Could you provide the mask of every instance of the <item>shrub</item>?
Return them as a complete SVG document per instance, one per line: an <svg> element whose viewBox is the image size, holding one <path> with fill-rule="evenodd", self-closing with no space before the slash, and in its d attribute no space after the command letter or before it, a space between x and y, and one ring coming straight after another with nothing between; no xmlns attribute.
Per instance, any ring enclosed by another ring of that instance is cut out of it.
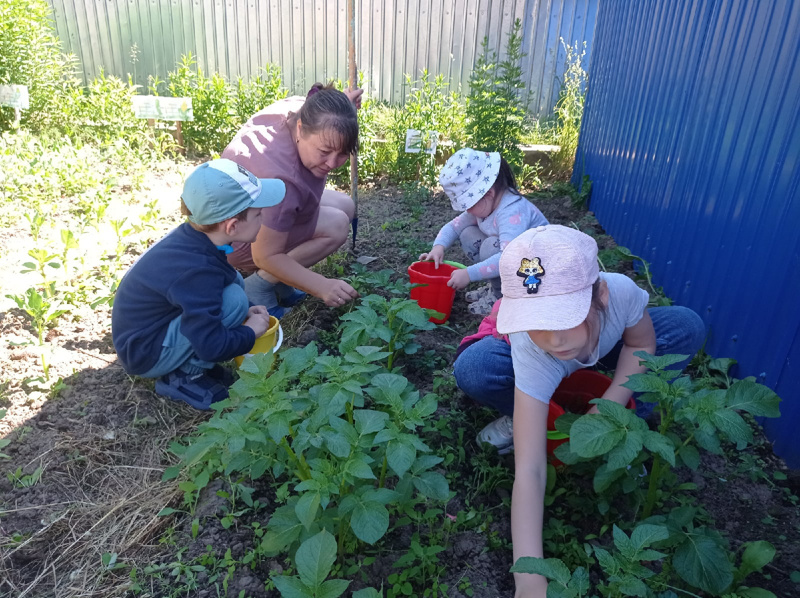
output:
<svg viewBox="0 0 800 598"><path fill-rule="evenodd" d="M135 117L132 106L132 98L136 93L137 88L130 80L126 83L114 76L106 76L102 68L100 73L89 85L87 89L72 87L64 97L62 109L66 117L60 128L73 139L85 141L90 140L102 142L110 142L116 139L124 139L132 146L148 145L152 138L148 131L146 121Z"/></svg>
<svg viewBox="0 0 800 598"><path fill-rule="evenodd" d="M280 66L269 64L262 68L257 76L248 82L239 77L234 99L235 111L239 123L244 123L254 114L274 102L287 97L287 91L283 86Z"/></svg>
<svg viewBox="0 0 800 598"><path fill-rule="evenodd" d="M499 62L497 54L488 48L488 37L484 38L482 45L483 50L470 77L470 92L467 99L466 120L466 130L470 145L476 149L484 151L497 151L507 160L516 174L521 172L523 160L523 153L519 147L524 133L526 110L519 93L525 88L522 80L521 59L526 55L521 51L522 38L520 34L521 22L518 18L508 35L505 60Z"/></svg>
<svg viewBox="0 0 800 598"><path fill-rule="evenodd" d="M235 134L237 123L235 116L234 105L230 88L222 76L216 73L209 77L197 66L193 54L182 55L176 71L168 73L168 90L173 97L192 97L194 120L185 122L182 127L185 142L194 152L205 154L222 151Z"/></svg>
<svg viewBox="0 0 800 598"><path fill-rule="evenodd" d="M53 30L50 5L45 0L3 0L0 4L0 85L16 84L29 86L30 108L22 113L21 124L36 130L64 122L59 109L59 98L73 86L78 84L75 78L76 58L62 54L60 43ZM15 118L13 109L0 106L0 130L7 130Z"/></svg>
<svg viewBox="0 0 800 598"><path fill-rule="evenodd" d="M394 174L398 180L418 180L430 186L435 185L437 176L436 155L444 155L447 145L452 152L464 146L464 113L460 95L456 92L447 90L448 85L441 74L431 79L427 70L422 70L419 80L413 80L406 74L406 84L410 89L404 106L396 112L387 132L387 141L392 152L396 152ZM427 140L427 133L438 132L438 143L435 155L424 153L405 153L406 132L410 129L423 131L423 142Z"/></svg>

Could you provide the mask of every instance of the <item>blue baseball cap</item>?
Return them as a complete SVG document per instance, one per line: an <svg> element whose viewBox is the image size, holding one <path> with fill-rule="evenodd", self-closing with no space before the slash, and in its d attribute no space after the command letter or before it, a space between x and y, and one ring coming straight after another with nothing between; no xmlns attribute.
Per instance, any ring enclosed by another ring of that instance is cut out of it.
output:
<svg viewBox="0 0 800 598"><path fill-rule="evenodd" d="M188 219L198 225L216 224L234 216L249 208L262 208L274 206L283 200L286 188L284 182L278 179L259 179L242 166L228 159L217 159L202 164L193 171L185 181L182 198L192 215Z"/></svg>

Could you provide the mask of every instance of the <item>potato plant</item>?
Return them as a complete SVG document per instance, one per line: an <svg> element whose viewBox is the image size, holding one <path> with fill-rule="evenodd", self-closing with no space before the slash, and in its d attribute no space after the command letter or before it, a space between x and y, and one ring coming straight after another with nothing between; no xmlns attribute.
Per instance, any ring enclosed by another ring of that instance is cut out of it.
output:
<svg viewBox="0 0 800 598"><path fill-rule="evenodd" d="M340 559L357 552L362 544L374 545L386 535L392 516L418 504L449 500L448 480L436 469L442 461L416 433L437 409L437 397L431 393L423 396L403 377L380 364L392 355L381 347L353 344L352 339L341 339L338 356L319 351L315 344L283 351L277 360L273 355L255 355L246 359L240 370L240 379L232 386L230 399L216 405L217 413L198 428L198 434L186 444L173 446L182 463L164 473L167 479L184 472L188 479L187 503L192 504L197 493L215 476L226 476L238 485L264 477L272 480L282 505L274 509L256 552L261 556L292 555L299 571L301 548L308 542L330 543L324 533L333 534ZM316 595L296 593L312 589L321 578L312 583L302 575L293 581L275 581L277 587L286 590L285 596ZM406 313L416 309L420 323L427 323L427 313L416 305L404 307ZM249 491L239 492L247 503Z"/></svg>
<svg viewBox="0 0 800 598"><path fill-rule="evenodd" d="M593 483L598 509L605 514L614 500L629 497L637 521L613 526L613 547L585 543L586 554L593 555L602 572L602 582L590 590L587 573L581 566L572 572L558 559L521 558L511 571L545 574L551 581L548 596L568 598L583 596L655 596L662 598L676 596L672 589L688 588L716 595L770 598L771 592L741 585L748 574L761 569L772 560L775 551L768 542L755 542L747 547L737 568L726 539L708 524L706 514L689 499L681 500L683 492L694 489L694 484L681 484L674 470L681 468L697 469L700 463L699 448L720 455L723 442L731 442L740 450L753 442L753 430L739 412L761 417L779 417L777 394L752 379L735 381L726 388L713 388L701 379L696 381L669 367L686 359L683 355L657 356L636 352L648 371L631 376L625 386L639 394L639 400L654 403L661 424L654 431L636 413L608 400L594 399L600 413L581 416L567 414L556 420L557 429L571 438L555 450L556 457L572 467L586 466L582 471L594 471ZM629 537L623 529L633 528Z"/></svg>

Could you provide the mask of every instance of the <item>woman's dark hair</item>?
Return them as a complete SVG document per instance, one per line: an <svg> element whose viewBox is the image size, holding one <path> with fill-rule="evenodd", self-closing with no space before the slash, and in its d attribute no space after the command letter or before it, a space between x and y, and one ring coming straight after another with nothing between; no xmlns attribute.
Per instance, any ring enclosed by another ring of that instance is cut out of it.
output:
<svg viewBox="0 0 800 598"><path fill-rule="evenodd" d="M355 153L358 149L358 124L356 108L347 96L342 92L336 89L332 82L327 85L315 83L307 94L307 98L303 105L290 121L293 126L299 118L302 124L302 129L308 134L336 134L338 149L349 154Z"/></svg>
<svg viewBox="0 0 800 598"><path fill-rule="evenodd" d="M517 195L521 195L517 187L515 177L508 162L503 158L501 156L500 166L497 178L492 187L496 192L498 194L502 196L507 190Z"/></svg>

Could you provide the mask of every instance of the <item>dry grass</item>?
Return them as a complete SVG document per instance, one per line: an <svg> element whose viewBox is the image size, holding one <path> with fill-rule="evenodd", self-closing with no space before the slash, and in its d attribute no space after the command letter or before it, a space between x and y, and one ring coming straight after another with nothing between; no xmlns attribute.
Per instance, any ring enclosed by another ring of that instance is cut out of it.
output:
<svg viewBox="0 0 800 598"><path fill-rule="evenodd" d="M0 511L0 518L17 511L29 510L39 518L40 528L23 540L9 538L0 527L0 596L73 598L122 596L130 585L129 567L110 570L103 566L102 559L105 553L117 553L117 562L140 568L154 562L163 551L157 540L171 523L172 517L158 517L158 513L167 505L175 505L181 494L176 481L160 482L163 470L173 459L167 452L168 445L174 438L189 434L205 415L165 401L143 425L139 415L139 400L156 401L140 382L132 382L125 406L133 409L133 419L128 427L111 431L90 425L63 432L51 449L36 458L52 485L55 479L67 501ZM74 456L60 461L54 457L65 454Z"/></svg>

